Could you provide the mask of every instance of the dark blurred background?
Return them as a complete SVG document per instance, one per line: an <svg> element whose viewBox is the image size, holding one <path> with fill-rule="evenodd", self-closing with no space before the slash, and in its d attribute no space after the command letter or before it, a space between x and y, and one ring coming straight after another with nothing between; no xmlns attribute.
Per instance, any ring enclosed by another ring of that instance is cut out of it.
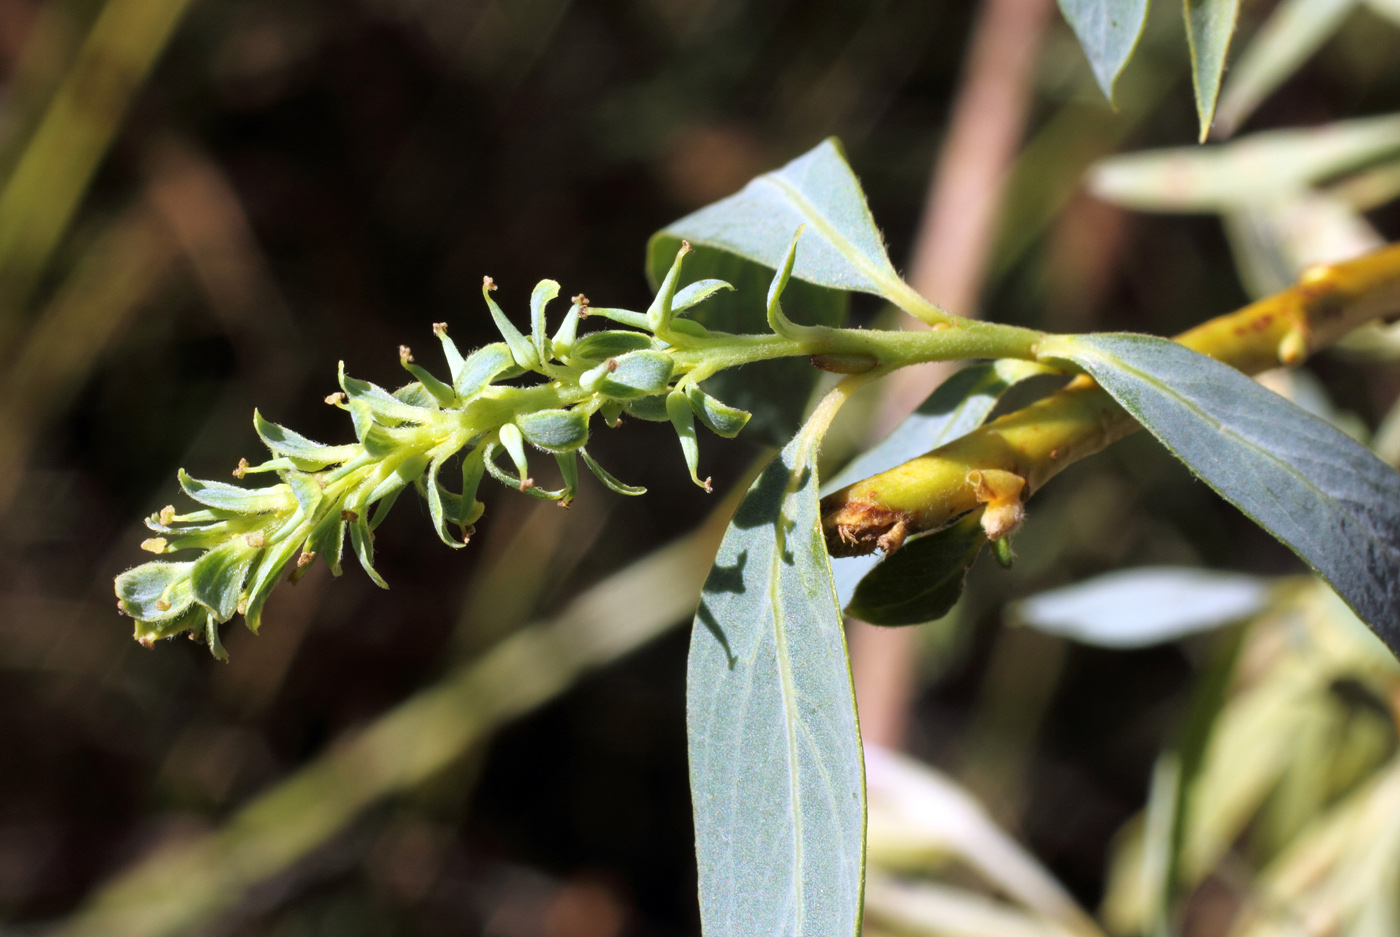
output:
<svg viewBox="0 0 1400 937"><path fill-rule="evenodd" d="M441 374L431 323L444 320L463 349L492 340L478 291L485 273L518 319L534 281L547 276L601 304L642 309L649 297L641 266L650 233L835 134L843 140L898 265L909 255L961 72L976 3L901 0L784 2L748 0L196 0L0 0L0 283L0 351L5 359L0 478L0 918L22 932L76 913L125 867L198 838L363 727L614 570L700 523L716 502L689 484L671 431L635 422L595 444L610 469L651 494L626 500L591 486L568 513L494 487L471 547L451 552L432 535L424 507L407 497L379 531L380 592L353 565L334 583L323 568L273 595L262 636L227 628L228 665L184 640L141 649L112 605L111 577L142 560L140 518L176 499L175 469L217 479L258 452L251 410L329 443L350 438L344 414L323 404L341 359L356 376L397 387L399 343ZM311 836L315 846L250 871L186 932L247 935L541 935L569 937L698 933L684 738L684 628L598 670L450 760L452 766ZM970 783L1090 907L1098 899L1107 841L1142 801L1152 760L1184 703L1192 662L1174 647L1126 654L1075 648L998 627L1003 600L1123 564L1190 561L1272 573L1297 569L1287 552L1229 512L1146 439L1135 438L1061 478L1036 502L1012 573L979 566L965 607L920 638L925 662L909 747ZM1155 17L1110 111L1063 21L1051 21L1034 73L1023 155L1015 165L982 292L983 316L1058 330L1122 328L1169 334L1246 301L1216 219L1133 216L1083 195L1077 181L1092 160L1112 152L1192 142L1196 131L1178 9ZM1362 14L1263 107L1250 129L1385 112L1400 101L1389 25ZM1319 365L1342 406L1374 425L1396 388L1326 358ZM753 444L709 439L701 467L724 491L758 453ZM1246 4L1246 33L1273 4ZM182 890L179 862L167 868L171 893ZM860 322L883 313L857 301Z"/></svg>

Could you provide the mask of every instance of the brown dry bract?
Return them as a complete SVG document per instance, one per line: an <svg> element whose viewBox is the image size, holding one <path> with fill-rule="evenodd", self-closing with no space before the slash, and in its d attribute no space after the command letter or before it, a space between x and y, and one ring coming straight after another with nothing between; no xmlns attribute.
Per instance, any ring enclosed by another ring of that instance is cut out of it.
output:
<svg viewBox="0 0 1400 937"><path fill-rule="evenodd" d="M845 504L824 518L824 527L827 531L828 550L834 556L857 556L871 553L878 549L888 554L900 549L907 535L910 518L907 514L867 502L853 501Z"/></svg>

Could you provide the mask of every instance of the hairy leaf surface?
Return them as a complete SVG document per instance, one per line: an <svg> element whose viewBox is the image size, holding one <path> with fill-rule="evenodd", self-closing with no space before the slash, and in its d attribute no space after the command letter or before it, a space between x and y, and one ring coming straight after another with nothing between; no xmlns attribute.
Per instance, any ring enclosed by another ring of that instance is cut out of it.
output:
<svg viewBox="0 0 1400 937"><path fill-rule="evenodd" d="M748 491L728 530L705 586L693 628L687 682L687 717L702 919L706 937L855 935L860 928L865 816L863 764L842 624L819 522L817 482L800 437L787 446Z"/></svg>

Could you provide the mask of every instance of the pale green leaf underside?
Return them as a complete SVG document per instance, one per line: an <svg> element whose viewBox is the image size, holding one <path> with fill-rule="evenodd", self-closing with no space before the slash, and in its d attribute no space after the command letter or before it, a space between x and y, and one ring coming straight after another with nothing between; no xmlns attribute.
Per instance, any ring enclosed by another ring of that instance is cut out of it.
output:
<svg viewBox="0 0 1400 937"><path fill-rule="evenodd" d="M1393 651L1400 651L1400 474L1348 436L1229 367L1169 341L1139 335L1103 334L1057 339L1052 354L1078 363L1200 478L1289 547L1324 578Z"/></svg>
<svg viewBox="0 0 1400 937"><path fill-rule="evenodd" d="M797 227L806 225L793 273L794 277L829 288L860 291L893 298L908 291L891 265L860 186L835 139L828 139L807 153L776 170L752 179L740 192L670 224L661 234L719 248L775 269L782 263Z"/></svg>
<svg viewBox="0 0 1400 937"><path fill-rule="evenodd" d="M1104 160L1091 169L1089 186L1097 197L1139 210L1174 212L1218 212L1289 196L1318 183L1400 153L1400 116L1389 115L1334 123L1304 130L1284 130L1255 134L1223 147L1179 148L1138 153Z"/></svg>
<svg viewBox="0 0 1400 937"><path fill-rule="evenodd" d="M1148 0L1059 0L1059 8L1073 30L1088 59L1095 78L1106 97L1112 102L1115 81L1132 55L1143 29L1148 10Z"/></svg>
<svg viewBox="0 0 1400 937"><path fill-rule="evenodd" d="M794 470L803 440L799 437L775 459L746 495L725 536L704 589L693 629L687 680L689 752L703 930L707 937L816 937L856 935L861 920L865 812L863 764L842 624L819 523L817 481L811 469Z"/></svg>
<svg viewBox="0 0 1400 937"><path fill-rule="evenodd" d="M1196 103L1200 127L1200 139L1203 143L1210 132L1229 45L1238 18L1239 0L1184 0L1184 10Z"/></svg>
<svg viewBox="0 0 1400 937"><path fill-rule="evenodd" d="M1270 581L1249 575L1183 567L1144 567L1117 571L1027 598L1013 606L1008 614L1016 623L1085 643L1111 648L1135 648L1158 644L1251 617L1265 606L1271 587Z"/></svg>
<svg viewBox="0 0 1400 937"><path fill-rule="evenodd" d="M1222 91L1216 115L1216 128L1221 136L1229 136L1254 110L1261 101L1287 79L1334 33L1357 4L1357 0L1283 0L1255 35L1231 71Z"/></svg>

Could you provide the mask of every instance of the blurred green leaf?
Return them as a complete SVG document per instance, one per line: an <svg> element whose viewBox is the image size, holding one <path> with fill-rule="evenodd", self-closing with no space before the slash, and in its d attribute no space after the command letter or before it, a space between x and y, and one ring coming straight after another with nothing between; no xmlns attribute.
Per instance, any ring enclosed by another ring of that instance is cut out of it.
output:
<svg viewBox="0 0 1400 937"><path fill-rule="evenodd" d="M1220 136L1230 136L1248 117L1262 100L1293 74L1339 27L1356 6L1358 0L1282 0L1256 34L1233 67L1222 91L1216 116L1216 130Z"/></svg>
<svg viewBox="0 0 1400 937"><path fill-rule="evenodd" d="M1400 581L1394 574L1400 563L1400 474L1355 441L1233 369L1168 340L1125 334L1101 334L1053 339L1047 353L1079 364L1200 478L1289 547L1322 576L1392 649L1400 652Z"/></svg>
<svg viewBox="0 0 1400 937"><path fill-rule="evenodd" d="M1131 648L1161 643L1248 618L1262 609L1269 595L1270 583L1257 577L1182 567L1150 567L1115 572L1039 594L1015 604L1008 612L1014 622L1085 643L1106 647Z"/></svg>
<svg viewBox="0 0 1400 937"><path fill-rule="evenodd" d="M1339 122L1305 130L1285 130L1256 134L1233 143L1217 147L1158 150L1111 158L1095 165L1088 176L1091 190L1100 198L1139 210L1170 212L1218 212L1253 203L1278 201L1312 186L1400 152L1400 116L1387 116Z"/></svg>
<svg viewBox="0 0 1400 937"><path fill-rule="evenodd" d="M1239 0L1184 0L1184 10L1198 117L1200 126L1200 142L1205 142L1210 132L1231 38L1238 18Z"/></svg>
<svg viewBox="0 0 1400 937"><path fill-rule="evenodd" d="M737 509L705 585L693 628L687 680L687 716L702 921L707 937L749 937L753 935L854 935L860 928L865 822L863 763L843 631L819 520L817 478L808 458L810 441L799 435L765 470Z"/></svg>
<svg viewBox="0 0 1400 937"><path fill-rule="evenodd" d="M1088 59L1096 79L1105 96L1113 103L1116 79L1132 55L1143 30L1148 10L1148 0L1059 0L1060 10L1073 29Z"/></svg>
<svg viewBox="0 0 1400 937"><path fill-rule="evenodd" d="M947 614L961 596L967 572L987 541L980 523L980 512L973 512L941 530L911 539L885 558L860 580L847 607L848 614L872 624L887 626L914 625L936 620Z"/></svg>

